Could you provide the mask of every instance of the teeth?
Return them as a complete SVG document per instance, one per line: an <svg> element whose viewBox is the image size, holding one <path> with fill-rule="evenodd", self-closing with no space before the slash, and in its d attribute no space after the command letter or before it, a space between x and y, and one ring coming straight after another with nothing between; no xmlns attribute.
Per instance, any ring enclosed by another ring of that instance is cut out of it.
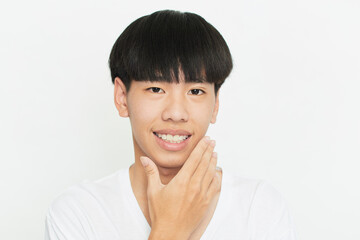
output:
<svg viewBox="0 0 360 240"><path fill-rule="evenodd" d="M179 143L187 139L189 137L186 135L175 135L175 136L168 134L161 134L155 133L158 137L163 139L165 141L172 143Z"/></svg>

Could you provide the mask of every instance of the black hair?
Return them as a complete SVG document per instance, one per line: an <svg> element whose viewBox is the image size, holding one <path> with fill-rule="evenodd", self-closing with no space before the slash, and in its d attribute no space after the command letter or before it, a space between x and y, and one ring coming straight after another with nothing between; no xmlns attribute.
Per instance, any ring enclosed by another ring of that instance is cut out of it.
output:
<svg viewBox="0 0 360 240"><path fill-rule="evenodd" d="M131 81L162 81L171 83L174 82L179 83L179 70L184 74L185 82L205 82L214 83L215 95L232 70L232 58L228 47L225 41L219 32L201 16L193 13L168 10L163 10L141 17L130 24L117 39L111 51L109 59L109 65L113 84L117 76L123 81L127 91L130 89Z"/></svg>

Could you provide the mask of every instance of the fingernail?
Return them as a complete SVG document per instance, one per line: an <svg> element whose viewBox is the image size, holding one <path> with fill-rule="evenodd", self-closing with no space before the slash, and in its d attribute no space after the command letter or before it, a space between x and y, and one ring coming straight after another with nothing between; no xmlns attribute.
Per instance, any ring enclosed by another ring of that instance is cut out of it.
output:
<svg viewBox="0 0 360 240"><path fill-rule="evenodd" d="M149 164L149 160L145 157L140 157L140 160L143 166L144 167L145 167Z"/></svg>
<svg viewBox="0 0 360 240"><path fill-rule="evenodd" d="M208 143L210 142L210 137L209 136L205 136L204 139L205 142Z"/></svg>
<svg viewBox="0 0 360 240"><path fill-rule="evenodd" d="M214 146L215 148L216 142L215 140L211 140L210 144L213 148Z"/></svg>

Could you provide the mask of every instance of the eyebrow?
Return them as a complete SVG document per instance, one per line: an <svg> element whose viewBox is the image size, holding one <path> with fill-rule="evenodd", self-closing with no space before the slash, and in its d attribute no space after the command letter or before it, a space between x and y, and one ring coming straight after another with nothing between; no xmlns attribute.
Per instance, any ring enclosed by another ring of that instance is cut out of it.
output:
<svg viewBox="0 0 360 240"><path fill-rule="evenodd" d="M209 83L206 81L206 77L202 76L201 77L193 79L192 79L189 81L185 83ZM148 82L157 82L155 81L163 82L167 82L162 76L158 76L157 78L152 80L148 80Z"/></svg>
<svg viewBox="0 0 360 240"><path fill-rule="evenodd" d="M194 79L194 82L197 83L202 83L206 82L206 81L205 77L202 77Z"/></svg>

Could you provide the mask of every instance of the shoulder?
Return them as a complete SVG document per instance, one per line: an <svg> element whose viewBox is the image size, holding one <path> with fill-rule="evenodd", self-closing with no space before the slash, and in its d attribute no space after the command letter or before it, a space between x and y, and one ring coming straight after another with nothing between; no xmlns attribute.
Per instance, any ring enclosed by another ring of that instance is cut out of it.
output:
<svg viewBox="0 0 360 240"><path fill-rule="evenodd" d="M248 210L241 213L248 215L247 216L249 230L252 236L252 239L295 239L295 232L292 218L289 212L287 204L283 196L269 181L262 179L243 177L233 172L224 173L223 177L225 192L231 196L232 205L240 205Z"/></svg>
<svg viewBox="0 0 360 240"><path fill-rule="evenodd" d="M230 171L223 174L223 186L228 192L232 192L232 195L238 195L241 193L241 197L247 196L251 201L251 206L252 210L256 210L260 208L264 209L270 206L272 208L276 207L280 208L284 206L285 202L283 197L281 193L270 183L266 180L262 179L246 177L241 176L238 174Z"/></svg>
<svg viewBox="0 0 360 240"><path fill-rule="evenodd" d="M89 193L84 186L84 183L80 183L69 187L67 188L55 197L49 206L48 211L48 216L52 217L57 217L63 215L70 215L75 213L77 211L73 211L79 209L82 204L89 201L91 198L89 194Z"/></svg>
<svg viewBox="0 0 360 240"><path fill-rule="evenodd" d="M251 206L250 210L249 221L249 225L252 235L254 239L263 239L266 235L266 239L281 239L292 240L296 239L295 234L295 228L292 217L289 210L288 206L282 194L271 184L267 180L262 180L257 187Z"/></svg>
<svg viewBox="0 0 360 240"><path fill-rule="evenodd" d="M86 215L83 210L84 206L83 202L87 203L90 201L84 201L87 195L82 189L80 184L78 184L68 188L60 194L53 200L49 206L46 214L45 227L45 240L52 239L88 239L87 232L84 230L90 228L86 220Z"/></svg>
<svg viewBox="0 0 360 240"><path fill-rule="evenodd" d="M248 205L250 205L252 201L259 186L260 185L262 184L263 180L254 178L244 177L236 173L231 171L232 170L225 169L225 171L223 171L222 188L224 190L224 194L229 195L230 195L233 200L234 198L234 201L246 201Z"/></svg>
<svg viewBox="0 0 360 240"><path fill-rule="evenodd" d="M49 206L48 208L47 217L55 221L59 221L67 219L77 220L81 223L82 218L87 218L87 214L96 213L95 209L103 209L104 206L107 206L106 201L121 197L122 185L122 181L118 178L124 177L125 169L122 169L112 174L97 180L85 180L82 182L69 187L56 196Z"/></svg>
<svg viewBox="0 0 360 240"><path fill-rule="evenodd" d="M114 210L114 206L122 206L122 204L118 204L121 200L124 190L122 178L126 177L126 169L122 169L110 175L97 180L92 181L86 180L81 183L69 187L55 197L49 206L47 211L45 225L45 239L89 239L98 234L97 230L103 231L106 227L110 235L111 223L111 215Z"/></svg>

